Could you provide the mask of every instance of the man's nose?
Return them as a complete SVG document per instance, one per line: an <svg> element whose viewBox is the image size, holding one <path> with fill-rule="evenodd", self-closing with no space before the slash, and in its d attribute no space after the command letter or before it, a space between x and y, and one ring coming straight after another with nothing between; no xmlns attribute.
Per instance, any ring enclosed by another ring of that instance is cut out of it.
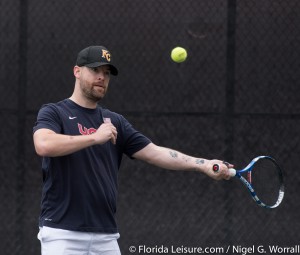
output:
<svg viewBox="0 0 300 255"><path fill-rule="evenodd" d="M103 71L99 71L97 74L97 77L99 80L103 80L104 78L104 72Z"/></svg>

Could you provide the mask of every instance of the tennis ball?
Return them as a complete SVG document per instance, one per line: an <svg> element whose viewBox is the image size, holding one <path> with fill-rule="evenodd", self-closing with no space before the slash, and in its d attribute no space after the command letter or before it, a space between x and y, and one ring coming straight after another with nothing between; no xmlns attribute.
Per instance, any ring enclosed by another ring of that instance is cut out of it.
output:
<svg viewBox="0 0 300 255"><path fill-rule="evenodd" d="M179 63L180 63L185 61L187 57L187 53L186 49L185 49L181 47L175 47L171 52L171 58L174 62Z"/></svg>

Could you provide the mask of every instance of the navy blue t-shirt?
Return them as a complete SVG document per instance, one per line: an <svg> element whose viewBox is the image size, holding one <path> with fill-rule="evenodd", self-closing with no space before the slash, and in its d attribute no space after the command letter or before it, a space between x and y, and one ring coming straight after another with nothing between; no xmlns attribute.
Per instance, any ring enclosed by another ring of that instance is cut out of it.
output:
<svg viewBox="0 0 300 255"><path fill-rule="evenodd" d="M44 105L40 110L33 131L34 132L39 129L46 128L60 134L72 135L88 135L96 131L105 119L109 119L117 129L118 133L117 140L115 145L109 141L101 145L95 145L65 156L53 157L43 157L42 163L43 179L43 185L41 207L41 213L39 221L39 225L70 230L79 231L111 233L117 233L118 230L115 218L118 186L117 177L122 158L123 153L130 157L136 152L142 149L152 141L133 128L131 124L121 115L102 108L99 106L95 109L84 108L76 104L68 98L60 102Z"/></svg>

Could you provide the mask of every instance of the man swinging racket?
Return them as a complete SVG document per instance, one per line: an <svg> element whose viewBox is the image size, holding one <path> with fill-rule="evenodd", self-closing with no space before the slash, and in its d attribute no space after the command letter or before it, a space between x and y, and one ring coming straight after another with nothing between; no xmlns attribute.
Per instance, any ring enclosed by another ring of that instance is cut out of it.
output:
<svg viewBox="0 0 300 255"><path fill-rule="evenodd" d="M230 179L229 169L233 165L217 160L211 160L189 156L173 149L162 147L152 143L150 139L137 130L121 115L101 107L97 104L106 94L111 75L118 75L118 70L112 63L111 53L104 46L89 46L78 53L76 64L73 70L75 78L74 92L70 97L59 102L43 105L38 114L33 131L35 150L42 158L43 183L41 209L39 224L40 230L38 235L42 249L42 255L116 255L121 254L117 241L119 237L117 225L115 220L117 193L117 176L123 153L132 158L145 161L158 167L173 170L197 171L217 180ZM213 171L213 164L217 164L221 167L218 172Z"/></svg>

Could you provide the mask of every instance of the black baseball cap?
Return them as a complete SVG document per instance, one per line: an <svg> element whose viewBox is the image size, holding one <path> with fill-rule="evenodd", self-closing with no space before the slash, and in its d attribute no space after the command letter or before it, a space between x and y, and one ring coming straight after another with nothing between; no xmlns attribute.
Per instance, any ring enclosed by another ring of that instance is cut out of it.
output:
<svg viewBox="0 0 300 255"><path fill-rule="evenodd" d="M108 49L103 46L89 46L78 53L76 64L77 66L96 67L104 65L108 65L110 68L111 74L117 76L118 72L117 68L112 64L112 58L111 54Z"/></svg>

